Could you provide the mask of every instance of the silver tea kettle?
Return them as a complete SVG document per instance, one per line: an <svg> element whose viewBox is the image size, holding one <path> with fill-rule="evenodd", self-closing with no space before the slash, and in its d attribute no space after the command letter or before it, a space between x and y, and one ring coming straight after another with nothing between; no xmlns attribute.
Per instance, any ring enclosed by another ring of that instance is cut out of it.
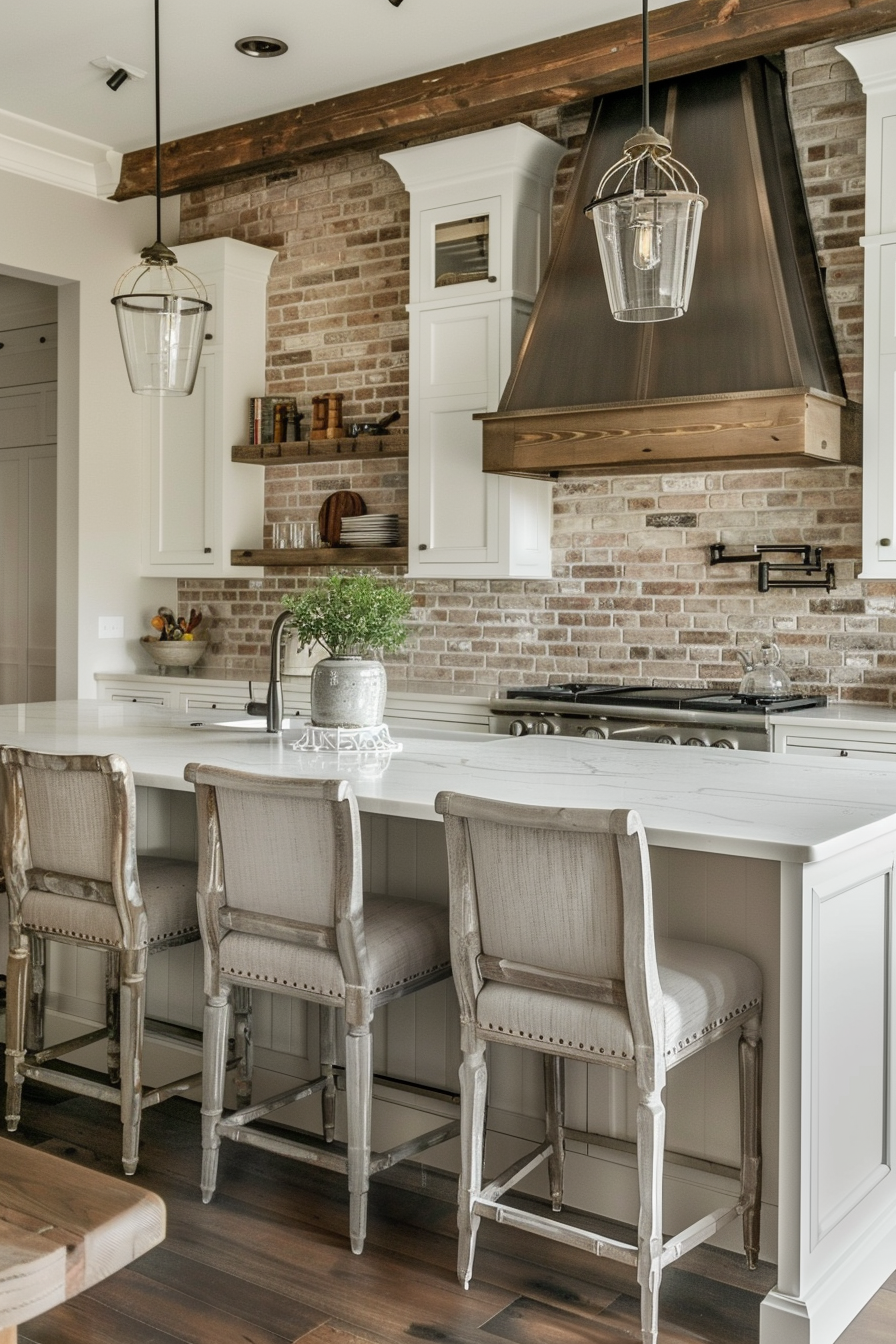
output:
<svg viewBox="0 0 896 1344"><path fill-rule="evenodd" d="M738 689L739 694L759 696L781 696L791 692L791 681L785 670L780 666L781 652L777 645L772 640L761 643L758 653L752 649L748 653L736 647L735 653L742 664L744 673Z"/></svg>

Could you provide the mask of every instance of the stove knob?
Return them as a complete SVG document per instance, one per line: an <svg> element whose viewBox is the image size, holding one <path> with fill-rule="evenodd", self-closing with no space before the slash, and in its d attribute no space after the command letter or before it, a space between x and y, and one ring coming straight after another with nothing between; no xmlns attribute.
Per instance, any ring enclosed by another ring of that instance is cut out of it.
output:
<svg viewBox="0 0 896 1344"><path fill-rule="evenodd" d="M528 734L529 726L523 720L517 719L512 721L509 726L509 731L510 735L517 737Z"/></svg>
<svg viewBox="0 0 896 1344"><path fill-rule="evenodd" d="M582 734L583 738L598 739L606 739L606 731L592 727L584 730Z"/></svg>
<svg viewBox="0 0 896 1344"><path fill-rule="evenodd" d="M559 726L545 719L541 719L534 726L534 731L539 735L554 735L559 733Z"/></svg>
<svg viewBox="0 0 896 1344"><path fill-rule="evenodd" d="M661 734L653 740L657 743L676 745L676 740L673 736L666 734Z"/></svg>
<svg viewBox="0 0 896 1344"><path fill-rule="evenodd" d="M690 746L703 747L707 744L702 739L696 738L691 738L686 740L684 744Z"/></svg>
<svg viewBox="0 0 896 1344"><path fill-rule="evenodd" d="M734 743L727 739L719 739L711 744L712 747L726 749L734 749Z"/></svg>

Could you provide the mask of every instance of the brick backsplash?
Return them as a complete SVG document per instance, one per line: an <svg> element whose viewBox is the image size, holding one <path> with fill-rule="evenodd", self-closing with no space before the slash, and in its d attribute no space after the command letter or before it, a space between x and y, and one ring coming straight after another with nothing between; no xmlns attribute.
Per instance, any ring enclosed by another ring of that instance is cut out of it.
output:
<svg viewBox="0 0 896 1344"><path fill-rule="evenodd" d="M773 634L795 683L837 697L896 704L896 584L859 582L861 473L856 467L715 471L647 477L564 479L554 487L553 578L541 581L437 580L407 582L415 598L415 622L406 653L389 660L390 679L494 685L578 677L729 686L741 673L732 650ZM307 409L314 392L342 390L347 417L407 409L408 202L397 175L372 152L356 152L190 194L182 202L182 242L226 234L278 249L269 292L268 391L296 395ZM827 43L786 53L791 112L830 311L850 397L862 400L862 233L864 198L864 97L850 67ZM266 672L268 633L283 593L313 582L320 570L272 570L256 589L247 580L179 581L180 605L202 605L215 623L206 669L245 674ZM361 492L372 511L407 513L407 476L397 462L267 468L265 538L279 520L313 520L325 495L348 486ZM760 596L753 567L707 566L707 545L797 540L821 546L836 564L837 590L780 589ZM586 105L519 116L569 149L557 172L556 209L560 213L587 122Z"/></svg>

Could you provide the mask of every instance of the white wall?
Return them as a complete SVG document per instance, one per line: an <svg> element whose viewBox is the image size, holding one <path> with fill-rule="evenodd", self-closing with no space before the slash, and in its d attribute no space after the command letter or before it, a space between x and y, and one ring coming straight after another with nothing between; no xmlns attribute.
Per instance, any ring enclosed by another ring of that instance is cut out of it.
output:
<svg viewBox="0 0 896 1344"><path fill-rule="evenodd" d="M0 272L58 286L59 362L57 577L57 697L95 696L94 671L125 671L146 665L136 644L158 605L175 601L175 581L139 578L139 444L141 399L130 392L110 298L119 274L135 261L141 247L154 240L154 206L149 199L117 204L0 171ZM98 640L98 618L107 614L125 617L125 640ZM176 239L176 225L168 233Z"/></svg>
<svg viewBox="0 0 896 1344"><path fill-rule="evenodd" d="M57 295L55 287L0 274L0 327L7 329L28 325L37 325L57 321Z"/></svg>

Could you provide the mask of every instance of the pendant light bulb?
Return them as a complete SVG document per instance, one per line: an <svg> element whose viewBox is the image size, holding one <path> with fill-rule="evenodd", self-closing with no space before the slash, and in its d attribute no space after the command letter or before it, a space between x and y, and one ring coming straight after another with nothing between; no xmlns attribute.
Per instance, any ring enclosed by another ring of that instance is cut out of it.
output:
<svg viewBox="0 0 896 1344"><path fill-rule="evenodd" d="M682 316L688 308L702 214L707 204L692 173L672 157L671 143L650 126L649 90L648 0L642 0L642 128L624 144L624 156L604 174L594 198L585 209L594 224L609 301L615 318L624 322L655 322Z"/></svg>
<svg viewBox="0 0 896 1344"><path fill-rule="evenodd" d="M661 236L662 226L651 218L635 218L630 226L634 236L632 259L634 267L642 271L652 271L659 265L661 260Z"/></svg>
<svg viewBox="0 0 896 1344"><path fill-rule="evenodd" d="M176 254L161 241L161 183L159 33L159 0L154 0L156 169L156 241L141 251L140 261L118 278L113 297L129 380L134 393L163 396L187 396L193 392L204 338L207 313L212 310L204 286L197 276L177 264Z"/></svg>

